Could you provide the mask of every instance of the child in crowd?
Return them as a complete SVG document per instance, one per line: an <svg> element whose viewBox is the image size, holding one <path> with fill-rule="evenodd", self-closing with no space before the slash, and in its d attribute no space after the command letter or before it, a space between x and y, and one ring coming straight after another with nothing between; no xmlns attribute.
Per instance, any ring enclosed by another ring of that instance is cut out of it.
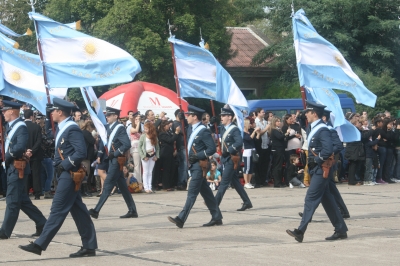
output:
<svg viewBox="0 0 400 266"><path fill-rule="evenodd" d="M207 174L207 182L211 189L213 190L217 190L221 181L221 174L217 169L217 162L213 160L212 162L211 160L211 168L209 172Z"/></svg>
<svg viewBox="0 0 400 266"><path fill-rule="evenodd" d="M129 171L133 171L133 169L129 169L127 166L123 166L123 174L127 184L128 188L131 193L135 193L142 192L142 189L137 179L134 177L132 172Z"/></svg>
<svg viewBox="0 0 400 266"><path fill-rule="evenodd" d="M370 137L368 142L365 143L365 156L366 154L365 169L364 180L363 185L366 185L371 186L376 184L373 180L373 162L374 160L377 156L377 151L376 153L378 142L381 138L381 135L377 135L379 136L374 140L372 140L372 136Z"/></svg>
<svg viewBox="0 0 400 266"><path fill-rule="evenodd" d="M291 189L292 187L297 186L301 188L305 188L305 186L302 181L303 181L304 175L304 169L298 169L299 157L297 154L291 154L290 157L290 164L288 165L286 178L289 180L289 185Z"/></svg>

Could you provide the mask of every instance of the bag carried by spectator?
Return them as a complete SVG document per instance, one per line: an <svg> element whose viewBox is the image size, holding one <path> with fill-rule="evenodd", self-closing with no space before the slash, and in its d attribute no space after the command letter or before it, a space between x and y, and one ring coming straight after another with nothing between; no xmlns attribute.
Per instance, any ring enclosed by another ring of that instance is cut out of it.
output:
<svg viewBox="0 0 400 266"><path fill-rule="evenodd" d="M259 161L259 156L256 150L252 150L251 153L252 160L255 164L256 163Z"/></svg>

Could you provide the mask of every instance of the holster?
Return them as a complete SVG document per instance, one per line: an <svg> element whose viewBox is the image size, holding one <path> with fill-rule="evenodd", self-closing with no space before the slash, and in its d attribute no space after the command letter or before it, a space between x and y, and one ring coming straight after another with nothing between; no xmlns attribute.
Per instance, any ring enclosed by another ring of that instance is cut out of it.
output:
<svg viewBox="0 0 400 266"><path fill-rule="evenodd" d="M19 179L23 179L24 177L24 171L26 167L26 162L27 164L26 160L22 159L14 159L14 164L13 162L14 168L18 170L18 175Z"/></svg>
<svg viewBox="0 0 400 266"><path fill-rule="evenodd" d="M85 167L82 164L78 170L79 171L74 172L70 171L70 173L71 177L75 184L75 188L74 189L75 191L79 191L81 186L81 184L86 175ZM61 152L59 148L58 147L58 152L62 160L64 160L64 157Z"/></svg>
<svg viewBox="0 0 400 266"><path fill-rule="evenodd" d="M199 164L202 170L203 176L205 179L207 176L207 174L210 168L210 163L208 159L209 158L207 158L203 160L199 160ZM192 149L195 154L197 154L197 153L193 146L192 145Z"/></svg>
<svg viewBox="0 0 400 266"><path fill-rule="evenodd" d="M118 156L117 159L118 163L120 167L120 171L124 170L123 169L124 164L125 166L126 160L126 156L120 155L122 156Z"/></svg>
<svg viewBox="0 0 400 266"><path fill-rule="evenodd" d="M203 173L203 176L205 179L210 168L210 164L208 159L204 159L206 160L199 160L199 164L201 168Z"/></svg>
<svg viewBox="0 0 400 266"><path fill-rule="evenodd" d="M231 153L230 157L231 155L231 160L233 161L234 165L234 170L237 170L240 160L240 156L238 155L232 155Z"/></svg>
<svg viewBox="0 0 400 266"><path fill-rule="evenodd" d="M332 154L327 160L322 163L321 167L323 171L323 178L325 178L325 179L329 177L329 173L331 168L335 163L334 155L332 152ZM314 156L318 156L313 152L312 152Z"/></svg>
<svg viewBox="0 0 400 266"><path fill-rule="evenodd" d="M79 171L74 172L70 171L71 177L73 180L75 184L75 188L74 189L75 191L79 191L81 186L82 182L84 179L86 175L86 173L85 169L81 166L78 170Z"/></svg>

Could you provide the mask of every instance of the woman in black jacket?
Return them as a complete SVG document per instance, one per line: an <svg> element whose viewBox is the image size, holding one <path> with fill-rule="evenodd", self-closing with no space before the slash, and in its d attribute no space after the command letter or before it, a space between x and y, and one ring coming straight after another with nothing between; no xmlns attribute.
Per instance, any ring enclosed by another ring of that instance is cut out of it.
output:
<svg viewBox="0 0 400 266"><path fill-rule="evenodd" d="M180 127L177 127L173 134L170 130L170 122L163 120L160 125L160 132L158 136L159 143L160 147L160 161L159 165L162 170L162 181L163 189L167 191L172 191L175 189L171 188L174 162L174 144L178 137L180 132Z"/></svg>
<svg viewBox="0 0 400 266"><path fill-rule="evenodd" d="M96 141L92 134L92 130L93 131L95 127L92 121L87 121L81 120L78 122L79 126L82 131L86 145L87 155L86 159L81 162L85 166L86 170L87 177L82 183L83 191L84 189L83 195L91 197L93 195L90 193L90 189L87 184L91 184L92 180L89 180L89 177L91 177L91 164L95 159L96 154L95 153L95 143Z"/></svg>
<svg viewBox="0 0 400 266"><path fill-rule="evenodd" d="M377 118L373 120L376 128L373 133L372 138L374 140L376 139L379 134L381 138L378 142L378 150L380 169L379 167L378 172L376 178L376 183L381 184L386 184L386 182L382 180L383 176L383 170L385 166L387 153L386 147L387 147L385 139L386 141L388 137L387 135L387 131L383 130L383 121L381 118Z"/></svg>
<svg viewBox="0 0 400 266"><path fill-rule="evenodd" d="M392 180L394 177L393 168L393 164L395 156L395 149L396 135L394 131L393 130L393 120L388 118L386 118L383 123L383 127L382 128L386 133L386 159L385 164L383 170L383 180L388 183L394 183L396 182Z"/></svg>
<svg viewBox="0 0 400 266"><path fill-rule="evenodd" d="M283 174L282 167L284 160L285 156L286 140L287 135L289 135L289 129L284 133L281 129L281 119L275 116L272 120L272 124L269 133L271 142L272 150L272 158L271 173L274 180L274 188L282 188L287 186L282 182Z"/></svg>

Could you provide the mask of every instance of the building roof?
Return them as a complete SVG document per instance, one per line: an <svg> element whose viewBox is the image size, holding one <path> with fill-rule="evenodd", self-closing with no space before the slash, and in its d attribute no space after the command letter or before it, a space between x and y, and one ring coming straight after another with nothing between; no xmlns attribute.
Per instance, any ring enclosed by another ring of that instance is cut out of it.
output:
<svg viewBox="0 0 400 266"><path fill-rule="evenodd" d="M232 33L231 45L230 49L236 52L236 56L227 61L226 67L230 68L235 67L255 67L251 65L253 57L261 50L269 45L266 37L256 33L252 28L248 27L227 27L228 32Z"/></svg>

